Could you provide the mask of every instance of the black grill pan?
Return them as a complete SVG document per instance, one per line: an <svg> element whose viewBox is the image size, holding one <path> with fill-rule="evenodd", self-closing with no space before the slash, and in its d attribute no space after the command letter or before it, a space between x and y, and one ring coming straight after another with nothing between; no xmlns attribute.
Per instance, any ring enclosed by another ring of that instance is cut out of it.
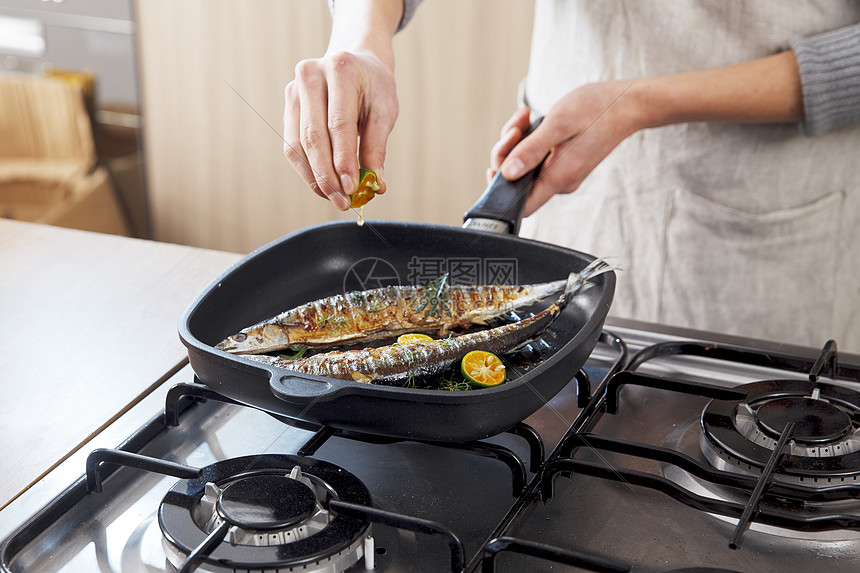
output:
<svg viewBox="0 0 860 573"><path fill-rule="evenodd" d="M208 286L189 307L180 321L180 336L189 353L191 365L201 382L223 395L276 414L308 420L343 429L424 440L467 441L502 432L537 410L572 379L594 348L611 303L615 282L614 272L597 277L595 286L576 296L553 323L547 337L556 340L553 353L523 375L496 388L459 392L401 388L301 375L214 349L214 345L242 328L319 297L352 290L359 274L370 275L375 264L380 278L400 277L404 285L418 262L436 259L451 260L513 262L520 285L559 279L584 268L594 257L574 251L513 236L441 226L373 221L363 227L347 222L316 226L282 238L245 257Z"/></svg>

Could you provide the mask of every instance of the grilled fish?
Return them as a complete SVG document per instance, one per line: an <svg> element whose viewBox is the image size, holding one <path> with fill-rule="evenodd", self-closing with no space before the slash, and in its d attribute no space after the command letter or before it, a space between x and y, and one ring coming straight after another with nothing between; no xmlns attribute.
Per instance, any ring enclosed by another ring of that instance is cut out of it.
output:
<svg viewBox="0 0 860 573"><path fill-rule="evenodd" d="M591 286L590 279L613 268L599 258L582 272L571 274L560 297L543 311L520 321L460 336L428 342L413 342L373 348L342 351L333 351L295 360L263 355L247 356L253 360L306 374L363 382L403 382L414 377L422 377L440 373L471 350L482 350L498 354L502 354L535 337L548 327L575 294Z"/></svg>
<svg viewBox="0 0 860 573"><path fill-rule="evenodd" d="M427 286L404 286L379 288L328 297L305 304L246 328L217 344L215 348L235 354L263 354L294 347L306 346L316 348L383 339L409 332L434 332L443 335L454 329L466 327L472 324L485 324L489 320L518 308L527 306L559 292L565 287L567 280L520 286L493 285L483 286L448 286L444 276Z"/></svg>

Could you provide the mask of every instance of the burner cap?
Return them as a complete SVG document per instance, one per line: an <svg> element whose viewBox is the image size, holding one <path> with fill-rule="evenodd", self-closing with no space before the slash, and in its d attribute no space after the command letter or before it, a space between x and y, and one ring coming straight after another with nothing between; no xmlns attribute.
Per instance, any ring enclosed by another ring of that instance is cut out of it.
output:
<svg viewBox="0 0 860 573"><path fill-rule="evenodd" d="M809 444L826 443L842 438L852 430L852 421L847 413L829 402L808 397L793 396L775 399L761 405L756 412L756 418L761 428L774 437L778 438L787 424L794 421L795 425L791 438L798 442Z"/></svg>
<svg viewBox="0 0 860 573"><path fill-rule="evenodd" d="M300 523L312 515L316 507L316 498L312 490L304 484L287 476L269 475L252 475L235 481L226 486L218 498L216 507L219 514L228 522L249 529L262 530L277 529Z"/></svg>
<svg viewBox="0 0 860 573"><path fill-rule="evenodd" d="M369 490L355 475L333 464L307 457L281 454L264 454L221 460L203 468L200 478L178 480L164 496L158 510L158 519L168 560L175 568L200 547L211 532L207 527L212 516L233 524L240 539L234 543L226 538L214 548L204 560L206 569L254 571L290 570L301 571L344 571L360 558L364 539L369 535L370 521L366 518L350 517L343 514L328 514L321 524L313 521L320 512L318 505L311 518L292 525L280 525L301 517L308 509L307 493L313 494L316 504L321 494L330 495L345 502L371 507L373 503ZM207 487L218 487L217 496L206 506ZM303 478L296 479L289 477L298 468Z"/></svg>
<svg viewBox="0 0 860 573"><path fill-rule="evenodd" d="M814 487L825 487L829 484L860 480L860 428L855 420L860 420L860 392L849 387L806 380L769 380L736 386L746 394L745 400L711 400L702 413L702 450L715 467L755 472L765 467L786 424L794 421L795 427L786 455L781 462L777 478Z"/></svg>

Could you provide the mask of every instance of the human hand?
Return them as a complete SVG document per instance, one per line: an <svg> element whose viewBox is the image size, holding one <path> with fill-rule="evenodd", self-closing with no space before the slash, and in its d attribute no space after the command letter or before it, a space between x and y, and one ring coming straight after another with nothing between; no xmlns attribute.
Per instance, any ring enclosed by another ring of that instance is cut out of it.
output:
<svg viewBox="0 0 860 573"><path fill-rule="evenodd" d="M284 133L284 154L315 194L330 200L338 209L345 210L351 205L348 196L355 192L359 179L359 164L377 173L381 187L379 193L384 193L383 167L387 141L398 114L398 103L392 66L372 52L358 51L354 52L338 51L317 59L302 60L296 67L296 77L285 88Z"/></svg>
<svg viewBox="0 0 860 573"><path fill-rule="evenodd" d="M507 179L515 179L535 167L546 157L543 169L526 202L524 216L532 214L555 194L573 192L593 169L623 140L640 129L687 122L785 123L803 121L803 104L800 77L794 53L790 50L767 57L718 68L626 81L611 81L588 84L570 92L553 106L536 130L527 137L522 137L529 124L528 109L518 110L503 127L501 137L491 151L489 176L500 168Z"/></svg>
<svg viewBox="0 0 860 573"><path fill-rule="evenodd" d="M529 127L529 108L519 108L502 128L500 139L492 148L487 176L489 182L500 167L504 176L510 180L515 180L534 168L546 157L544 166L525 203L524 216L532 214L555 194L574 192L586 177L620 142L643 126L632 97L625 99L631 82L612 81L585 85L569 93L553 106L536 129L526 138L521 137Z"/></svg>

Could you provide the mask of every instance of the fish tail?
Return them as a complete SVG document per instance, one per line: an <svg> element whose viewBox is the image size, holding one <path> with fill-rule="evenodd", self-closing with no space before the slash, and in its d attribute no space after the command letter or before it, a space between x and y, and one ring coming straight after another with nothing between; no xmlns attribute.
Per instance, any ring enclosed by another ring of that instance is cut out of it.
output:
<svg viewBox="0 0 860 573"><path fill-rule="evenodd" d="M617 267L607 262L605 259L597 258L588 265L582 271L570 274L565 289L565 295L569 297L579 292L582 292L594 285L593 279L599 275L614 271Z"/></svg>

